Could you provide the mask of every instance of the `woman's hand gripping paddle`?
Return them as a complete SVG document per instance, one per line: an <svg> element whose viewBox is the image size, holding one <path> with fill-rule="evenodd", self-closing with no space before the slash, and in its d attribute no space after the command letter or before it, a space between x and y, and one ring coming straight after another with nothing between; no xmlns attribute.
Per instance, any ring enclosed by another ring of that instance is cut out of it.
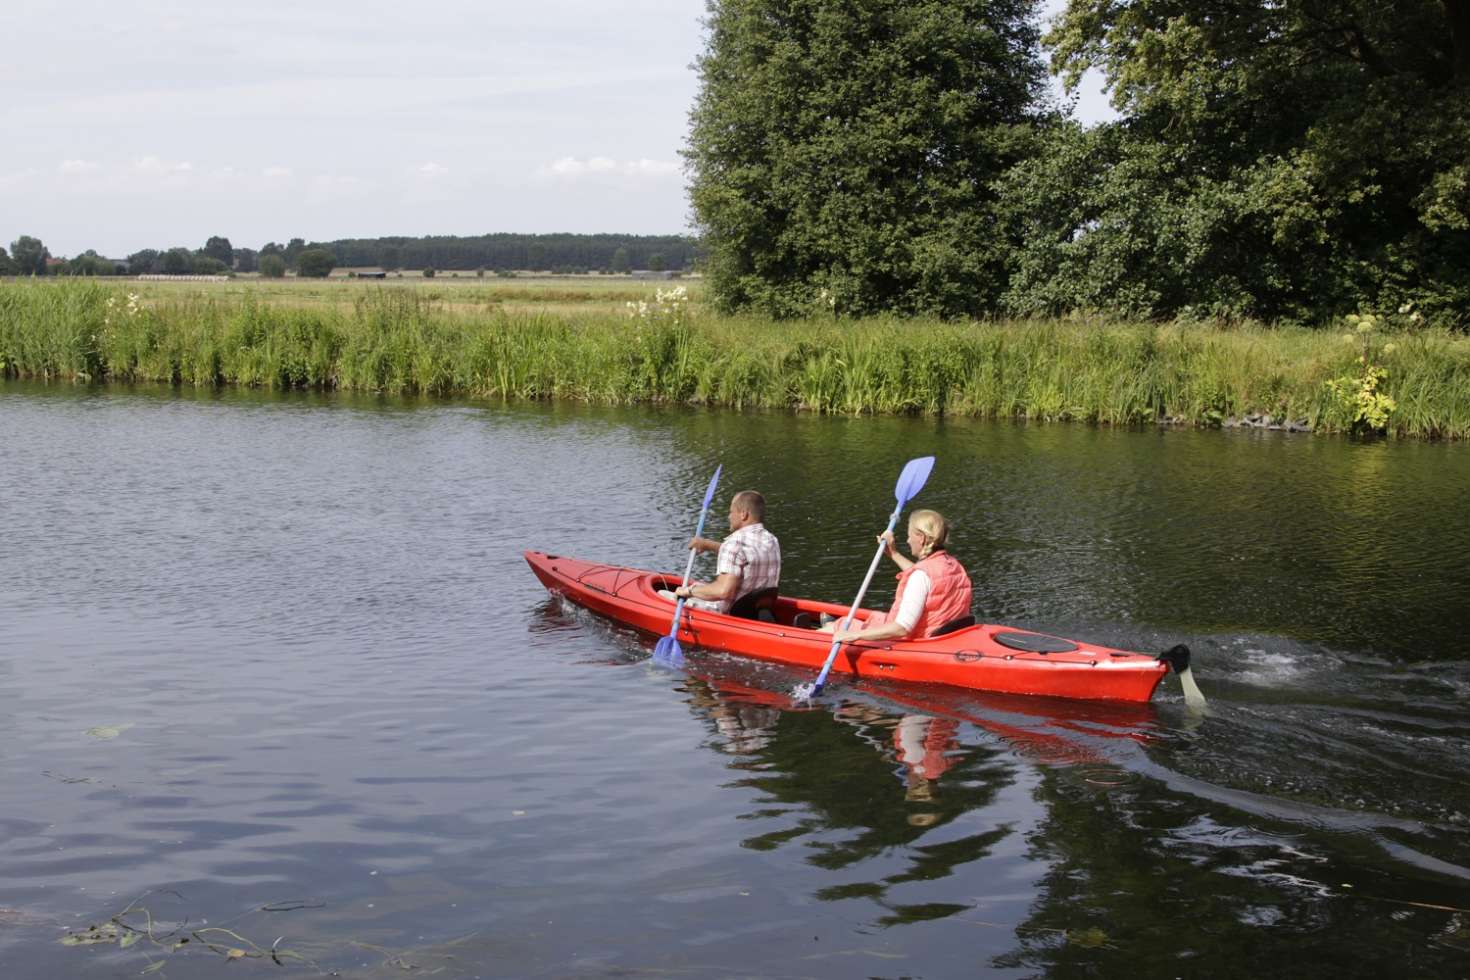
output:
<svg viewBox="0 0 1470 980"><path fill-rule="evenodd" d="M660 638L656 643L653 654L655 659L677 666L683 662L682 650L676 636L680 617L684 608L685 598L680 596L676 605L669 635ZM711 480L704 498L694 537L701 537L706 517L720 477L722 465L719 465ZM683 579L683 586L688 586L697 549L691 548Z"/></svg>
<svg viewBox="0 0 1470 980"><path fill-rule="evenodd" d="M932 455L914 459L908 462L901 473L894 491L897 504L890 518L885 534L894 530L904 505L921 490L930 475L935 459ZM881 540L858 593L847 615L838 626L837 630L847 629L861 603L885 549ZM841 644L835 638L825 662L810 691L803 694L807 698L816 697L822 690Z"/></svg>

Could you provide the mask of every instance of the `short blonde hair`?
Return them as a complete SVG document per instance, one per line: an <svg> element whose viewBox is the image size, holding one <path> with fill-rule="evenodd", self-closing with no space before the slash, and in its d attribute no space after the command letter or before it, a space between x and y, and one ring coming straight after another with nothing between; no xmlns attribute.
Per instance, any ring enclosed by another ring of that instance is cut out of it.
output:
<svg viewBox="0 0 1470 980"><path fill-rule="evenodd" d="M908 524L911 530L915 529L924 534L927 540L926 546L917 557L921 558L926 557L936 551L945 550L950 526L944 517L936 511L921 508L911 514Z"/></svg>

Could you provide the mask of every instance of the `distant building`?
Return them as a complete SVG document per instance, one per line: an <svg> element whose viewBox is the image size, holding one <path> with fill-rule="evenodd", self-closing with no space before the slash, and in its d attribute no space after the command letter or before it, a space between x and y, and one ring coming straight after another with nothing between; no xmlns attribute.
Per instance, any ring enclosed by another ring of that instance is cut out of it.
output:
<svg viewBox="0 0 1470 980"><path fill-rule="evenodd" d="M356 271L356 277L360 279L386 279L387 275L386 271L380 269L376 270L360 270Z"/></svg>

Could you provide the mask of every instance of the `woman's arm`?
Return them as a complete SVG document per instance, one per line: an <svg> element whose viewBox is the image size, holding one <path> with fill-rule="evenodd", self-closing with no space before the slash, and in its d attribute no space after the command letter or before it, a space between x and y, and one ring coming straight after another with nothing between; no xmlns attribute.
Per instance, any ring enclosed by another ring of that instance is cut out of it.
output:
<svg viewBox="0 0 1470 980"><path fill-rule="evenodd" d="M834 640L844 643L859 640L870 642L894 638L901 638L907 634L908 629L896 621L891 623L886 623L875 627L867 628L834 631Z"/></svg>
<svg viewBox="0 0 1470 980"><path fill-rule="evenodd" d="M883 545L886 555L898 566L901 571L906 570L915 563L899 552L894 543L894 536L892 531L885 531L878 539Z"/></svg>

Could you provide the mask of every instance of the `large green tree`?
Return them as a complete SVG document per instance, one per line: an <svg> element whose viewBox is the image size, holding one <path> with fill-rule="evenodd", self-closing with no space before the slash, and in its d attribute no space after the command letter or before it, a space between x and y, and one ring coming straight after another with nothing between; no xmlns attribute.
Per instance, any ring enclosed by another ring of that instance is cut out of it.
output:
<svg viewBox="0 0 1470 980"><path fill-rule="evenodd" d="M311 248L301 252L297 260L298 274L304 277L319 278L327 278L336 264L335 256L328 248Z"/></svg>
<svg viewBox="0 0 1470 980"><path fill-rule="evenodd" d="M133 274L145 274L156 273L161 270L161 254L155 249L143 249L127 256L128 271Z"/></svg>
<svg viewBox="0 0 1470 980"><path fill-rule="evenodd" d="M707 49L697 63L701 81L687 150L694 212L706 246L713 299L722 308L754 307L775 315L798 315L829 299L847 313L894 310L956 316L988 310L1004 286L1004 245L995 235L993 179L1018 159L1044 88L1033 0L709 0Z"/></svg>
<svg viewBox="0 0 1470 980"><path fill-rule="evenodd" d="M1089 67L1103 71L1123 120L1100 128L1062 127L1050 132L1045 148L1002 181L1007 226L1018 243L1007 304L1020 313L1098 306L1161 315L1188 311L1314 320L1361 306L1387 308L1412 300L1428 314L1454 319L1470 305L1470 0L1072 0L1049 37L1055 64L1073 85Z"/></svg>
<svg viewBox="0 0 1470 980"><path fill-rule="evenodd" d="M161 268L163 273L169 275L182 275L191 274L193 267L193 254L188 249L181 247L170 248L161 258Z"/></svg>
<svg viewBox="0 0 1470 980"><path fill-rule="evenodd" d="M217 260L228 269L234 265L234 250L228 238L221 236L211 236L201 250L203 254Z"/></svg>
<svg viewBox="0 0 1470 980"><path fill-rule="evenodd" d="M32 236L22 235L12 242L10 250L12 262L18 275L46 275L46 262L50 255L49 251L40 240Z"/></svg>

